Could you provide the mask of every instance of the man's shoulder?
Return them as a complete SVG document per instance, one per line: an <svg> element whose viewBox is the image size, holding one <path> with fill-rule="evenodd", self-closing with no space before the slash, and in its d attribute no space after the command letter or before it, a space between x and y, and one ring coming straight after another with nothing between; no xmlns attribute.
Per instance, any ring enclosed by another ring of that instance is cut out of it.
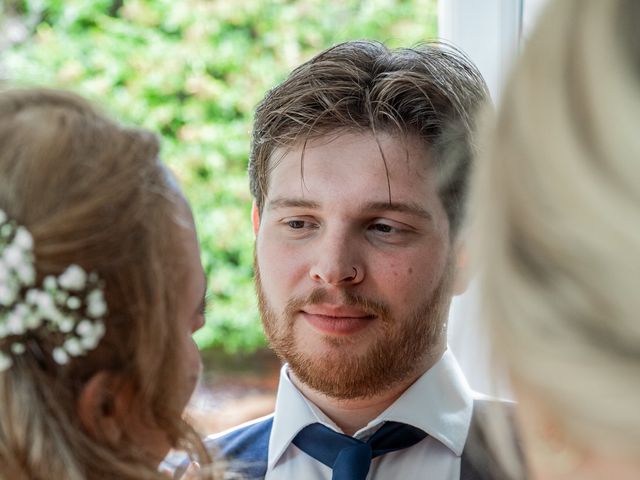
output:
<svg viewBox="0 0 640 480"><path fill-rule="evenodd" d="M469 434L472 438L474 434L483 437L487 436L486 432L490 424L496 422L501 423L502 427L507 427L513 439L517 438L515 427L515 413L517 406L516 402L507 399L503 399L482 394L475 394L473 401L473 411ZM472 439L469 437L467 443Z"/></svg>
<svg viewBox="0 0 640 480"><path fill-rule="evenodd" d="M273 413L266 416L253 420L219 433L208 436L204 441L206 447L214 459L224 465L225 472L237 474L245 480L263 479L265 475L268 457L268 445L273 419ZM165 458L161 465L161 470L176 479L181 479L184 475L191 462L184 453L180 452Z"/></svg>
<svg viewBox="0 0 640 480"><path fill-rule="evenodd" d="M205 441L207 447L218 450L222 455L236 457L240 452L252 449L258 449L263 447L266 451L273 422L274 413L255 419L230 429L208 437Z"/></svg>
<svg viewBox="0 0 640 480"><path fill-rule="evenodd" d="M462 459L461 472L461 480L506 480L513 477L504 470L503 459L499 458L498 450L506 446L511 452L514 461L522 463L523 459L515 424L514 419L516 405L513 401L477 394L474 398L473 414ZM489 432L490 428L493 432Z"/></svg>

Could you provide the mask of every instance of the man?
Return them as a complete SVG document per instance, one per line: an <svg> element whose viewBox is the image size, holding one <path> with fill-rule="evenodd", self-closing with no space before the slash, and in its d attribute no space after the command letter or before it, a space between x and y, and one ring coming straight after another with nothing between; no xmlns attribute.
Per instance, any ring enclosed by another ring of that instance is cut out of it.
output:
<svg viewBox="0 0 640 480"><path fill-rule="evenodd" d="M282 83L269 92L257 108L249 170L254 201L253 218L256 237L256 284L263 323L272 348L284 360L275 414L243 426L212 440L232 463L240 465L247 478L352 480L405 478L456 479L495 478L470 461L469 450L484 451L476 423L484 403L475 401L454 359L446 349L446 318L452 295L464 290L459 234L471 153L472 116L487 97L487 89L477 69L456 50L438 44L392 51L379 43L359 41L336 45L299 67Z"/></svg>

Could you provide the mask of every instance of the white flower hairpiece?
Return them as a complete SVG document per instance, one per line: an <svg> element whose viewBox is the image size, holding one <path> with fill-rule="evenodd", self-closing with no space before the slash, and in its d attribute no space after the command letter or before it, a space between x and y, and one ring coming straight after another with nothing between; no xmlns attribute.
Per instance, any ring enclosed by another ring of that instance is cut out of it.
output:
<svg viewBox="0 0 640 480"><path fill-rule="evenodd" d="M53 360L60 365L68 363L71 357L81 356L96 348L105 333L104 317L108 313L101 282L95 273L88 274L82 267L72 264L62 274L46 276L40 286L36 285L35 261L33 251L33 238L26 228L9 219L8 215L0 208L0 371L10 368L13 363L13 356L25 354L28 341L37 341L52 348L51 353Z"/></svg>

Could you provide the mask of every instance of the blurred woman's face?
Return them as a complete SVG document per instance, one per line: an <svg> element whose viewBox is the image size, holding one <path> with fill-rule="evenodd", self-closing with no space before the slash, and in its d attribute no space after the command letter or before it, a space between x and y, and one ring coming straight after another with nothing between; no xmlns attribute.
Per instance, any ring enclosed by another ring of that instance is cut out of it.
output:
<svg viewBox="0 0 640 480"><path fill-rule="evenodd" d="M183 409L187 404L197 384L201 370L201 357L192 335L204 325L206 282L205 274L200 259L200 251L193 219L190 209L186 206L179 208L180 218L177 254L181 266L182 274L176 276L176 284L180 292L177 307L178 336L175 340L180 351L181 365L179 370L182 381L173 392L177 403L175 405Z"/></svg>
<svg viewBox="0 0 640 480"><path fill-rule="evenodd" d="M200 258L200 253L193 218L186 201L180 204L175 212L174 235L175 247L171 253L175 258L174 267L168 272L170 288L174 288L176 301L174 315L169 320L175 322L169 341L175 360L168 370L160 373L163 377L161 384L162 407L168 416L178 415L183 412L197 384L201 370L201 357L192 335L204 325L204 316L206 281ZM134 383L127 376L101 369L85 385L79 399L79 413L86 429L100 441L117 444L126 438L135 445L139 445L152 460L160 462L173 445L165 428L157 423L153 410L142 397L137 395ZM108 410L104 408L105 403L112 406ZM157 351L159 357L165 352Z"/></svg>
<svg viewBox="0 0 640 480"><path fill-rule="evenodd" d="M577 441L564 431L558 412L550 409L539 394L515 381L513 385L518 401L516 412L519 430L524 448L530 480L638 480L640 470L640 463L638 459L623 455L614 450L602 440L602 448L591 448L584 446L592 443L592 439Z"/></svg>
<svg viewBox="0 0 640 480"><path fill-rule="evenodd" d="M185 202L178 207L175 229L177 228L175 255L177 268L175 272L169 272L173 277L170 282L175 286L177 295L175 338L171 339L172 345L176 350L177 362L167 374L169 378L163 394L173 412L182 412L188 403L196 387L202 368L200 353L192 337L194 333L204 325L204 319L206 284L205 274L200 259L200 252L193 217L188 206ZM146 445L148 452L160 461L171 448L170 442L163 430L140 421L135 417L144 416L132 412L128 429L131 436L139 441L139 445Z"/></svg>

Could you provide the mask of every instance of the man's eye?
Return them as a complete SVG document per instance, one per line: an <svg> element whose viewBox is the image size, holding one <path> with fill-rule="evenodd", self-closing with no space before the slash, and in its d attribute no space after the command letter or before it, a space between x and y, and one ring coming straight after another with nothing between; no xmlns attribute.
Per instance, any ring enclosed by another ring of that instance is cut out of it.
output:
<svg viewBox="0 0 640 480"><path fill-rule="evenodd" d="M394 227L391 226L387 224L379 223L375 223L377 224L373 224L370 228L378 232L385 233L390 233L394 231Z"/></svg>
<svg viewBox="0 0 640 480"><path fill-rule="evenodd" d="M305 221L301 220L291 220L287 222L286 222L289 227L293 229L301 229L305 227Z"/></svg>

